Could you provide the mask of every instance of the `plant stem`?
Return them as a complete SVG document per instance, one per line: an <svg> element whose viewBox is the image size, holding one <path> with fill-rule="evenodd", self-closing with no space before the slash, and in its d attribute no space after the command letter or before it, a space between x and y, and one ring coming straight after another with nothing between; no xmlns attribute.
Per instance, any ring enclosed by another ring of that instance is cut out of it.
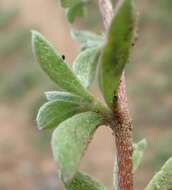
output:
<svg viewBox="0 0 172 190"><path fill-rule="evenodd" d="M132 161L133 145L132 130L132 126L130 118L128 117L128 113L123 111L124 112L118 112L114 113L115 120L112 122L111 127L113 131L115 137L116 147L117 160L118 182L118 190L133 190L133 171L132 173L133 167Z"/></svg>
<svg viewBox="0 0 172 190"><path fill-rule="evenodd" d="M112 128L115 138L116 147L117 159L117 166L118 186L118 190L133 190L133 165L132 161L133 147L132 126L132 124L129 113L128 104L126 93L125 75L123 71L120 83L119 93L118 94L117 101L114 102L113 118L110 127ZM106 30L107 31L110 25L113 15L113 11L112 6L110 0L99 0L99 5L103 20L104 25Z"/></svg>
<svg viewBox="0 0 172 190"><path fill-rule="evenodd" d="M111 2L108 0L99 0L99 6L103 21L104 25L106 30L108 30L109 27L113 16L113 11Z"/></svg>

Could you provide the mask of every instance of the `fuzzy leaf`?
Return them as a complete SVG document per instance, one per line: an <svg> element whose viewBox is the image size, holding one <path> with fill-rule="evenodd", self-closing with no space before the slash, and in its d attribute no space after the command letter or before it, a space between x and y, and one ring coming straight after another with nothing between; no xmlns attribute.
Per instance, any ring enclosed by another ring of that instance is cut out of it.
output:
<svg viewBox="0 0 172 190"><path fill-rule="evenodd" d="M65 186L66 190L105 190L107 189L93 178L86 174L85 173L77 172L71 182L67 183L65 183Z"/></svg>
<svg viewBox="0 0 172 190"><path fill-rule="evenodd" d="M60 3L63 8L68 8L72 7L78 3L79 2L83 0L60 0Z"/></svg>
<svg viewBox="0 0 172 190"><path fill-rule="evenodd" d="M58 126L58 124L77 113L78 113L81 111L81 107L78 103L74 102L62 101L56 100L44 104L39 110L37 117L37 124L39 129L41 129L54 128Z"/></svg>
<svg viewBox="0 0 172 190"><path fill-rule="evenodd" d="M99 42L103 40L102 37L102 36L96 34L88 31L84 31L72 29L71 31L71 35L73 39L77 41L82 43L86 43L90 41L95 42Z"/></svg>
<svg viewBox="0 0 172 190"><path fill-rule="evenodd" d="M97 65L98 64L98 60L99 56L98 56L100 49L100 47L93 47L95 48L90 48L86 50L85 51L80 53L78 57L76 58L75 63L73 67L73 69L75 73L80 80L82 84L83 84L85 88L89 87L93 81L95 77Z"/></svg>
<svg viewBox="0 0 172 190"><path fill-rule="evenodd" d="M85 3L84 1L80 1L80 2L76 4L72 7L67 9L66 14L67 18L69 22L69 23L73 23L76 17L84 17L85 15Z"/></svg>
<svg viewBox="0 0 172 190"><path fill-rule="evenodd" d="M172 156L164 165L158 173L156 174L155 175L150 182L145 190L170 190L172 187Z"/></svg>
<svg viewBox="0 0 172 190"><path fill-rule="evenodd" d="M75 75L70 67L66 62L51 44L39 33L35 31L33 31L32 36L32 40L34 52L38 62L42 68L55 83L61 88L69 92L82 96L86 98L91 99L89 92L85 89Z"/></svg>
<svg viewBox="0 0 172 190"><path fill-rule="evenodd" d="M61 123L58 128L57 127L53 133L52 140L52 144L53 154L56 161L58 161L65 182L69 181L73 178L77 171L78 170L81 159L95 131L102 121L102 116L99 114L92 112L86 112L74 116L71 118Z"/></svg>
<svg viewBox="0 0 172 190"><path fill-rule="evenodd" d="M133 160L133 171L135 172L138 168L141 162L145 148L147 147L147 143L146 139L144 139L140 141L136 144L134 144Z"/></svg>
<svg viewBox="0 0 172 190"><path fill-rule="evenodd" d="M75 29L71 30L71 35L73 39L79 42L84 43L81 47L81 52L86 50L86 49L94 47L98 47L98 46L100 47L103 43L103 37L94 33L92 33L87 31L73 30Z"/></svg>
<svg viewBox="0 0 172 190"><path fill-rule="evenodd" d="M68 92L60 91L47 91L49 92L45 92L46 97L48 101L55 101L53 100L64 101L71 102L79 104L83 102L83 98L79 96L72 94Z"/></svg>
<svg viewBox="0 0 172 190"><path fill-rule="evenodd" d="M102 45L101 42L97 42L99 41L95 42L90 41L88 42L87 43L82 45L80 49L80 52L82 52L90 48L99 47Z"/></svg>
<svg viewBox="0 0 172 190"><path fill-rule="evenodd" d="M132 44L134 27L134 0L121 0L118 5L115 13L116 13L112 21L107 37L107 43L106 43L102 53L101 62L99 73L99 81L101 90L103 94L105 100L109 107L112 107L114 96L117 96L118 92L119 84L121 76L125 66L128 61L130 49Z"/></svg>
<svg viewBox="0 0 172 190"><path fill-rule="evenodd" d="M80 112L91 111L96 112L100 112L104 114L110 113L108 112L110 111L99 102L95 99L93 100L95 101L88 101L81 97L67 92L59 91L48 91L50 92L45 92L45 94L47 98L48 101L65 101L73 103L80 105Z"/></svg>

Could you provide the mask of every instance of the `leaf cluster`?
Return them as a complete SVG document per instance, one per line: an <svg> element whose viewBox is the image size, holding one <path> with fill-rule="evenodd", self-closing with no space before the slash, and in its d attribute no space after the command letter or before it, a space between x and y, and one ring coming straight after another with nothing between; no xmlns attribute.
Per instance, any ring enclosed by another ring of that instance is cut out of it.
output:
<svg viewBox="0 0 172 190"><path fill-rule="evenodd" d="M114 101L118 96L119 88L121 76L128 61L134 38L134 27L135 23L134 4L134 0L121 0L118 4L108 32L105 36L86 31L71 30L71 34L74 39L82 43L80 54L75 59L73 66L70 65L58 51L43 35L36 31L32 31L32 43L35 56L42 69L46 72L50 79L55 82L62 91L54 91L46 92L47 101L40 109L37 116L37 121L39 129L54 129L51 142L54 157L59 165L61 173L61 178L67 190L102 190L106 189L95 180L86 174L79 171L79 166L82 158L97 128L104 124L110 124L109 118L112 116L113 108L118 105ZM86 0L60 0L61 6L66 9L66 12L69 22L73 22L76 16L83 16L83 10ZM147 141L143 140L138 143L133 145L134 149L133 158L133 173L139 167ZM102 104L89 90L96 76L98 76L99 87L107 105ZM151 184L155 181L160 187L163 186L160 180L162 177L169 180L172 175L169 171L169 162L163 168L161 174L157 177L153 178ZM114 171L114 185L116 188L117 185L116 166ZM153 190L153 185L148 185L147 190Z"/></svg>

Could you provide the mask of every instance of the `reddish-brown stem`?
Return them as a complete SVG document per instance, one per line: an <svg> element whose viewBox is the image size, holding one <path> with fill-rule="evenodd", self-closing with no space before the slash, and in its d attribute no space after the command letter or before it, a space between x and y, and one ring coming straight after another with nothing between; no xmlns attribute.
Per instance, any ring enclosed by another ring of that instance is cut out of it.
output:
<svg viewBox="0 0 172 190"><path fill-rule="evenodd" d="M127 98L126 93L125 75L123 71L120 83L119 93L118 94L117 101L115 101L114 106L114 111L113 120L111 124L111 127L113 131L115 138L116 146L117 160L117 164L118 170L117 168L118 184L118 190L133 190L133 174L132 170L133 166L132 160L133 148L132 125L129 113ZM113 12L111 2L108 0L99 0L99 4L101 13L102 15L103 21L106 31L107 31L111 22L113 16Z"/></svg>
<svg viewBox="0 0 172 190"><path fill-rule="evenodd" d="M110 24L113 16L113 11L111 2L108 0L99 0L99 6L103 21L104 25L106 30L108 30Z"/></svg>
<svg viewBox="0 0 172 190"><path fill-rule="evenodd" d="M111 127L114 133L115 137L116 147L117 160L117 164L118 170L117 168L118 174L118 190L133 190L133 174L132 170L133 166L132 161L133 146L132 129L132 123L129 117L128 112L124 112L124 110L121 112L115 112L114 115L115 120L112 122Z"/></svg>

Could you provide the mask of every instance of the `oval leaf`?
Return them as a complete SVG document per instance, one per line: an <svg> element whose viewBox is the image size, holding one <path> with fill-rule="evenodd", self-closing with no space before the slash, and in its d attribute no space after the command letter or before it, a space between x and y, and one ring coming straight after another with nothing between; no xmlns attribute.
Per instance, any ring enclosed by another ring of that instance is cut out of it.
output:
<svg viewBox="0 0 172 190"><path fill-rule="evenodd" d="M71 182L67 183L64 183L65 185L66 190L105 190L107 189L93 178L86 174L85 173L77 172Z"/></svg>
<svg viewBox="0 0 172 190"><path fill-rule="evenodd" d="M99 42L103 40L102 37L102 36L96 34L88 31L84 31L72 29L71 31L71 35L73 39L79 42L86 43L90 41L95 42Z"/></svg>
<svg viewBox="0 0 172 190"><path fill-rule="evenodd" d="M145 190L170 190L172 187L172 156L164 165L161 169L152 179Z"/></svg>
<svg viewBox="0 0 172 190"><path fill-rule="evenodd" d="M56 100L61 101L65 101L74 103L78 105L80 105L80 112L87 111L99 112L103 114L109 114L109 110L105 107L98 101L95 99L94 101L90 102L91 101L86 101L85 99L81 97L67 92L59 91L48 91L50 92L45 92L45 94L47 98L47 100L52 101Z"/></svg>
<svg viewBox="0 0 172 190"><path fill-rule="evenodd" d="M78 170L81 159L95 131L102 121L102 116L99 114L92 112L85 112L87 113L83 113L76 115L69 119L61 123L58 128L57 127L53 133L52 140L52 144L53 154L56 161L58 161L65 182L66 182L72 179Z"/></svg>
<svg viewBox="0 0 172 190"><path fill-rule="evenodd" d="M67 18L69 22L69 23L73 23L75 19L75 18L80 17L84 17L85 15L85 3L84 1L80 1L80 2L76 4L72 7L67 9L66 14Z"/></svg>
<svg viewBox="0 0 172 190"><path fill-rule="evenodd" d="M77 4L77 3L83 1L81 0L60 0L60 3L63 8L67 8L72 7Z"/></svg>
<svg viewBox="0 0 172 190"><path fill-rule="evenodd" d="M65 90L78 95L82 96L86 98L91 99L89 92L85 89L75 75L72 70L66 62L62 57L50 43L39 33L35 31L33 32L32 33L32 39L33 47L37 60L43 69L53 81L57 83L60 88L65 89Z"/></svg>
<svg viewBox="0 0 172 190"><path fill-rule="evenodd" d="M81 109L80 105L75 102L59 101L52 101L43 105L39 110L37 117L37 124L39 129L52 128L58 127L57 126L57 125L68 118L81 111Z"/></svg>
<svg viewBox="0 0 172 190"><path fill-rule="evenodd" d="M81 82L86 88L90 86L94 79L95 78L96 70L98 62L100 47L93 47L95 48L90 48L80 53L80 54L76 59L74 64L73 69L75 73L80 80Z"/></svg>
<svg viewBox="0 0 172 190"><path fill-rule="evenodd" d="M71 30L71 34L72 38L79 42L84 43L81 47L80 51L82 51L80 52L84 51L89 48L101 46L103 42L103 37L94 33L86 31L74 30L75 29Z"/></svg>
<svg viewBox="0 0 172 190"><path fill-rule="evenodd" d="M72 94L68 92L60 91L47 91L49 92L45 92L46 97L48 101L55 101L53 100L64 101L71 102L79 104L83 102L84 101L83 98L82 98L79 96Z"/></svg>
<svg viewBox="0 0 172 190"><path fill-rule="evenodd" d="M140 141L136 144L134 144L133 160L133 171L135 172L138 168L140 165L143 155L144 151L147 146L147 142L146 139L144 139Z"/></svg>
<svg viewBox="0 0 172 190"><path fill-rule="evenodd" d="M99 45L99 48L102 44L99 42L94 42L90 41L87 43L82 45L80 49L80 52L82 52L90 48L98 47Z"/></svg>
<svg viewBox="0 0 172 190"><path fill-rule="evenodd" d="M116 10L116 13L112 21L107 37L107 41L103 50L101 58L101 63L99 73L99 84L105 100L109 107L112 107L114 96L117 96L121 76L125 66L128 61L130 49L132 44L135 19L134 18L134 8L133 1L135 0L122 0L121 2L120 0Z"/></svg>

